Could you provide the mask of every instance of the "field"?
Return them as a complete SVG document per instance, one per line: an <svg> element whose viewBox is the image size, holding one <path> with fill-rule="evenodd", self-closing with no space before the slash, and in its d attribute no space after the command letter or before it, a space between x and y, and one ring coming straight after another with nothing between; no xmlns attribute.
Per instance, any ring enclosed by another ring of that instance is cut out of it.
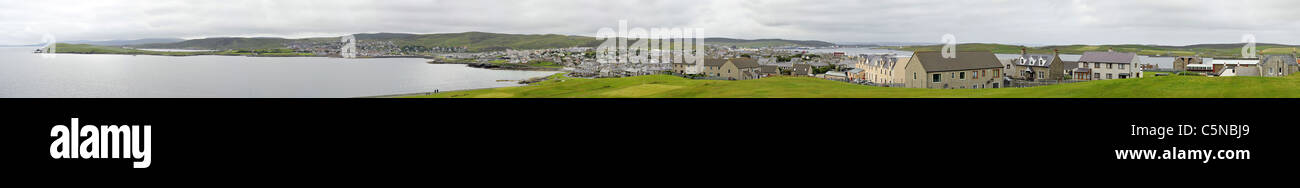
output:
<svg viewBox="0 0 1300 188"><path fill-rule="evenodd" d="M1118 80L1097 81L1029 88L976 89L952 90L872 87L805 77L778 77L752 80L730 81L694 80L665 75L657 75L622 78L596 79L573 78L556 75L550 80L528 86L449 92L425 96L417 96L413 98L1300 98L1300 77L1276 78L1254 77L1221 77L1217 78L1186 76L1175 76Z"/></svg>

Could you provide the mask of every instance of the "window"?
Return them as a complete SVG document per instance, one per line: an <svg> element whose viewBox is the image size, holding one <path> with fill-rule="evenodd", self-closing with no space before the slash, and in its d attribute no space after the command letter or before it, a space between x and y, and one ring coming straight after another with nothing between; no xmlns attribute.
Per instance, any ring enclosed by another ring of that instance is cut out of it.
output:
<svg viewBox="0 0 1300 188"><path fill-rule="evenodd" d="M950 73L950 77L955 79L956 78L956 74L954 73Z"/></svg>
<svg viewBox="0 0 1300 188"><path fill-rule="evenodd" d="M1093 78L1094 79L1100 79L1101 77L1100 73L1094 73Z"/></svg>
<svg viewBox="0 0 1300 188"><path fill-rule="evenodd" d="M960 75L959 79L961 80L965 80L966 78L966 72L960 72L959 75Z"/></svg>
<svg viewBox="0 0 1300 188"><path fill-rule="evenodd" d="M973 71L972 70L973 74L972 78L974 79L978 79L980 74L981 73L977 71Z"/></svg>
<svg viewBox="0 0 1300 188"><path fill-rule="evenodd" d="M1114 69L1114 64L1109 63L1105 64L1107 65L1107 69Z"/></svg>
<svg viewBox="0 0 1300 188"><path fill-rule="evenodd" d="M992 88L999 88L999 83L993 83Z"/></svg>
<svg viewBox="0 0 1300 188"><path fill-rule="evenodd" d="M1119 66L1121 70L1125 70L1126 68L1126 64L1120 64L1120 66Z"/></svg>
<svg viewBox="0 0 1300 188"><path fill-rule="evenodd" d="M1038 78L1041 79L1045 78L1044 74L1040 74L1042 73L1038 74Z"/></svg>
<svg viewBox="0 0 1300 188"><path fill-rule="evenodd" d="M941 74L933 74L933 78L932 82L937 83L941 82Z"/></svg>
<svg viewBox="0 0 1300 188"><path fill-rule="evenodd" d="M1094 68L1101 68L1100 63L1094 63L1093 66L1094 64Z"/></svg>
<svg viewBox="0 0 1300 188"><path fill-rule="evenodd" d="M1106 79L1113 79L1113 74L1109 73L1106 74Z"/></svg>
<svg viewBox="0 0 1300 188"><path fill-rule="evenodd" d="M914 76L914 80L918 79L917 74L918 73L914 73L913 76Z"/></svg>

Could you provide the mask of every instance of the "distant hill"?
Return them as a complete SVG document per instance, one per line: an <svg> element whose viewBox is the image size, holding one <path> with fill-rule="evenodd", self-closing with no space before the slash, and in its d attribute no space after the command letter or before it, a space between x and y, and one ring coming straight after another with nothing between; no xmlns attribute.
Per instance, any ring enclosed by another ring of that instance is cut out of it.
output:
<svg viewBox="0 0 1300 188"><path fill-rule="evenodd" d="M1122 45L1068 45L1029 47L1014 45L973 43L971 44L958 44L957 49L963 51L972 50L991 51L995 53L1010 54L1020 53L1021 49L1025 48L1032 53L1051 53L1054 49L1066 54L1079 54L1090 51L1107 51L1112 49L1119 52L1133 52L1140 55L1157 56L1189 56L1212 57L1240 57L1241 48L1245 45L1244 43L1232 44L1202 44L1183 46L1139 45L1134 44ZM1291 54L1300 49L1300 46L1292 45L1265 43L1257 43L1256 47L1261 55ZM892 49L911 51L939 51L943 45L924 45L922 46L914 46L896 47Z"/></svg>
<svg viewBox="0 0 1300 188"><path fill-rule="evenodd" d="M62 43L75 44L85 44L103 46L119 46L138 45L143 44L166 43L173 43L178 42L185 41L185 39L175 38L147 38L149 39L126 40L118 40L96 41L81 40L75 41L67 41Z"/></svg>
<svg viewBox="0 0 1300 188"><path fill-rule="evenodd" d="M381 40L392 41L399 46L448 47L465 47L474 52L491 51L499 51L509 49L539 49L581 47L595 47L605 41L592 37L551 34L530 35L522 34L506 34L479 32L467 32L463 33L429 34L381 33L354 34L359 41L373 40ZM310 38L304 39L266 38L240 38L224 37L189 40L167 43L130 45L130 47L141 48L187 49L204 50L263 49L285 48L284 43L300 40L323 41L338 41L339 37ZM705 43L726 46L755 47L770 47L790 46L819 47L834 46L835 44L822 41L806 41L775 39L763 39L753 40L722 38L706 38Z"/></svg>
<svg viewBox="0 0 1300 188"><path fill-rule="evenodd" d="M130 47L139 48L172 49L210 50L250 49L268 49L285 48L283 44L292 40L281 38L206 38L204 39L197 39L171 43L150 44L130 45Z"/></svg>
<svg viewBox="0 0 1300 188"><path fill-rule="evenodd" d="M764 39L748 40L742 39L720 38L705 38L705 43L713 45L727 46L748 47L750 48L767 47L800 46L801 47L822 47L835 46L836 44L828 42L811 40L802 41L796 40L774 39Z"/></svg>
<svg viewBox="0 0 1300 188"><path fill-rule="evenodd" d="M377 39L392 40L399 46L449 47L465 47L472 51L497 51L509 49L537 49L583 47L595 47L604 41L591 37L558 35L554 34L538 35L505 34L478 32L467 32L465 33L435 34L398 34L390 33L368 34L360 34L354 35L360 40L372 40Z"/></svg>

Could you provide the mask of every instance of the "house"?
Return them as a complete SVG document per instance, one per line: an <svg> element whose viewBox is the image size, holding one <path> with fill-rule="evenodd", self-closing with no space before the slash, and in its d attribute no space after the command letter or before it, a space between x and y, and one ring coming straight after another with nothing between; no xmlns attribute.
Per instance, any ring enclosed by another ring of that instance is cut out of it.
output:
<svg viewBox="0 0 1300 188"><path fill-rule="evenodd" d="M821 76L823 77L821 78L827 79L840 81L844 81L847 77L847 73L846 72L834 71L829 71Z"/></svg>
<svg viewBox="0 0 1300 188"><path fill-rule="evenodd" d="M811 76L812 70L812 66L807 64L793 64L792 67L791 76Z"/></svg>
<svg viewBox="0 0 1300 188"><path fill-rule="evenodd" d="M846 79L849 81L858 81L865 80L866 77L865 70L857 68L855 68L848 71L846 71Z"/></svg>
<svg viewBox="0 0 1300 188"><path fill-rule="evenodd" d="M1064 80L1064 63L1061 59L1058 54L1029 54L1026 49L1022 48L1022 56L1011 59L1011 63L1009 68L1004 68L1004 70L1008 70L1012 72L1003 72L1009 75L1012 79L1033 81L1038 80Z"/></svg>
<svg viewBox="0 0 1300 188"><path fill-rule="evenodd" d="M702 67L697 63L682 63L674 62L670 64L671 68L670 70L674 73L685 75L694 74L700 74L702 71Z"/></svg>
<svg viewBox="0 0 1300 188"><path fill-rule="evenodd" d="M860 61L853 65L856 69L861 69L860 79L873 83L880 84L892 84L903 83L896 74L897 72L901 72L902 69L898 67L900 60L895 54L876 54L874 55L862 55Z"/></svg>
<svg viewBox="0 0 1300 188"><path fill-rule="evenodd" d="M1216 74L1222 77L1241 76L1261 76L1259 67L1227 67L1221 71Z"/></svg>
<svg viewBox="0 0 1300 188"><path fill-rule="evenodd" d="M909 88L956 89L995 88L1001 87L1001 73L1003 66L992 52L986 51L960 51L955 54L956 58L946 58L939 52L917 52L903 65L904 85Z"/></svg>
<svg viewBox="0 0 1300 188"><path fill-rule="evenodd" d="M1203 64L1203 59L1198 57L1186 56L1181 56L1175 58L1173 62L1173 67L1175 72L1181 72L1188 71L1187 65Z"/></svg>
<svg viewBox="0 0 1300 188"><path fill-rule="evenodd" d="M1239 67L1254 67L1259 65L1260 59L1256 58L1215 58L1209 62L1213 69L1212 71L1218 73L1228 68Z"/></svg>
<svg viewBox="0 0 1300 188"><path fill-rule="evenodd" d="M1300 69L1300 64L1297 64L1297 60L1295 56L1291 55L1265 55L1259 64L1261 76L1270 77L1283 77L1291 75L1297 72L1297 69Z"/></svg>
<svg viewBox="0 0 1300 188"><path fill-rule="evenodd" d="M760 65L759 69L759 73L761 77L768 77L781 75L780 67L775 65Z"/></svg>
<svg viewBox="0 0 1300 188"><path fill-rule="evenodd" d="M760 67L755 59L747 58L723 59L714 59L711 58L705 59L703 72L706 76L722 78L733 80L740 80L755 79L759 78Z"/></svg>
<svg viewBox="0 0 1300 188"><path fill-rule="evenodd" d="M1073 78L1079 80L1100 80L1123 79L1140 77L1140 70L1135 66L1141 63L1139 57L1134 53L1115 52L1112 51L1108 52L1085 52L1079 59L1079 67L1074 72Z"/></svg>
<svg viewBox="0 0 1300 188"><path fill-rule="evenodd" d="M1074 75L1074 69L1075 71L1079 67L1079 63L1076 61L1063 61L1063 67L1062 65L1063 70L1062 73L1064 73L1064 76L1070 76ZM1073 79L1071 78L1064 78L1067 79Z"/></svg>

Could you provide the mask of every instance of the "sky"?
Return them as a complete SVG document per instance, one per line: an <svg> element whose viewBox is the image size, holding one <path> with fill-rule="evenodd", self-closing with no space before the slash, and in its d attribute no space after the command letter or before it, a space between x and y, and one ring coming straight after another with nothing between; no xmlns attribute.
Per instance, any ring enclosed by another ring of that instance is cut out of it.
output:
<svg viewBox="0 0 1300 188"><path fill-rule="evenodd" d="M454 33L472 31L519 34L556 34L594 36L600 28L618 28L619 20L626 20L631 28L698 28L702 36L750 39L772 38L842 42L920 42L939 43L944 34L953 34L959 43L1054 44L1143 44L1182 45L1212 43L1240 43L1245 34L1254 35L1259 42L1300 44L1300 1L1290 0L856 0L478 0L87 0L0 0L0 44L36 44L47 34L61 41L139 39L143 38L282 37L286 38L333 37L357 33L393 32L404 33Z"/></svg>

